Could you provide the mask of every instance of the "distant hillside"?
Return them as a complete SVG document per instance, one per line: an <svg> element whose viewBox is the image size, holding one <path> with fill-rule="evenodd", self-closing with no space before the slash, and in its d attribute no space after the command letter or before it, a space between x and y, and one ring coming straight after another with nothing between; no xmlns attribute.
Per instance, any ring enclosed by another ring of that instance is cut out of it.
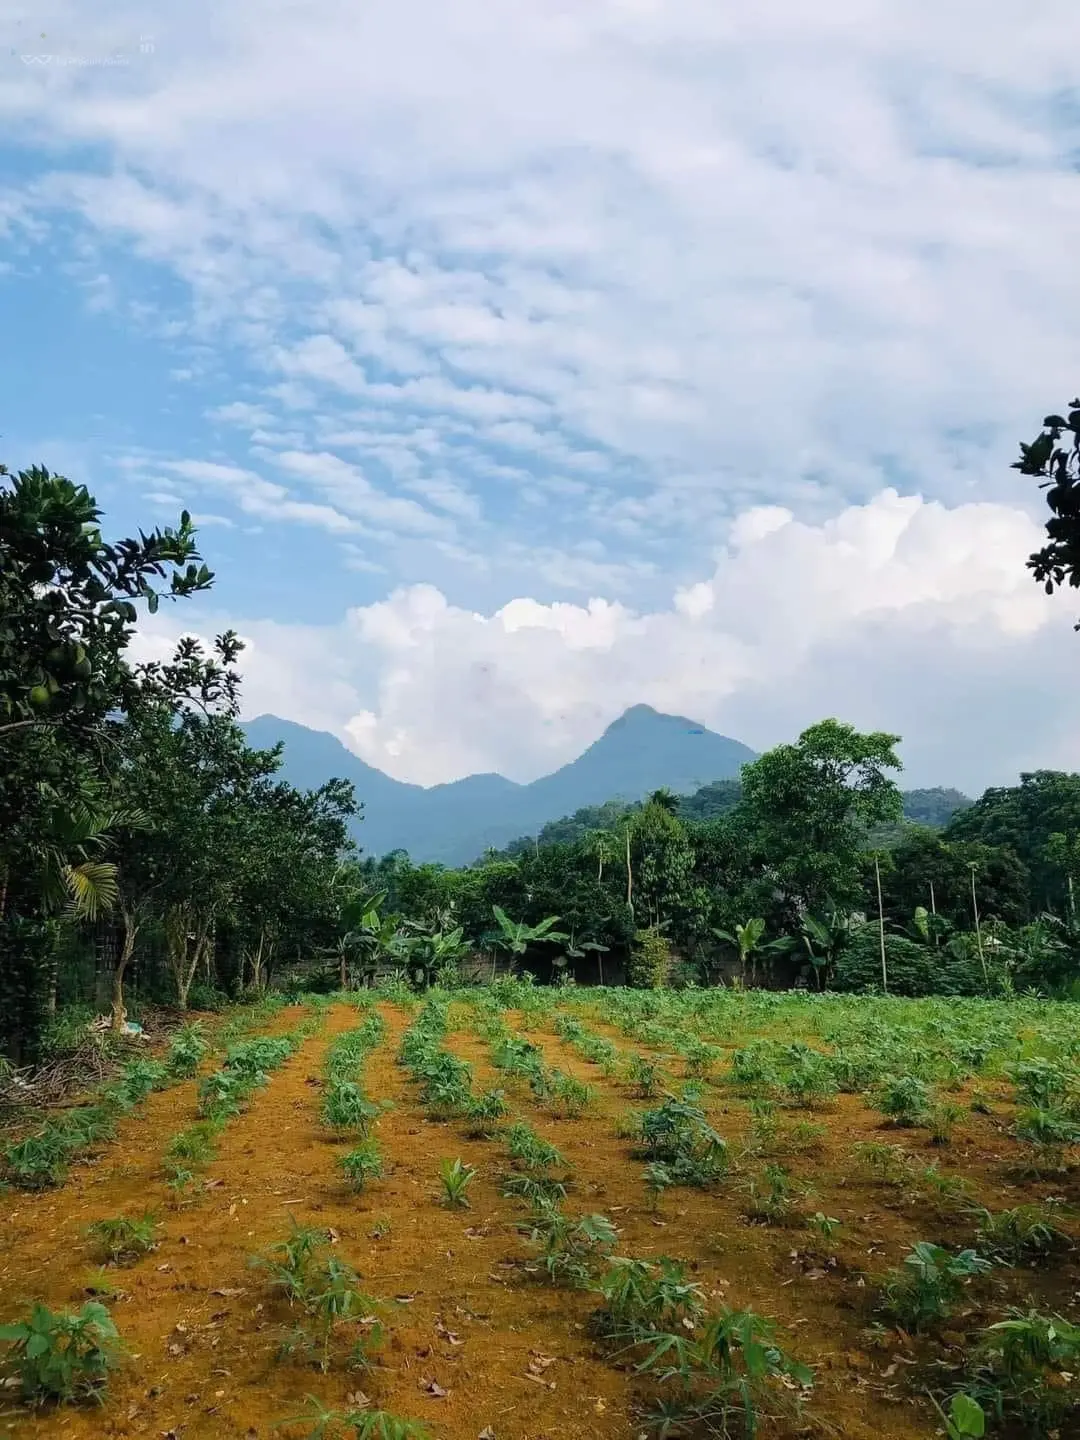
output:
<svg viewBox="0 0 1080 1440"><path fill-rule="evenodd" d="M902 792L905 823L895 826L879 827L870 837L873 844L886 847L896 843L911 824L942 829L954 813L971 806L973 802L956 789L934 788ZM532 848L536 844L574 843L593 830L614 828L622 817L637 807L615 800L600 806L584 807L541 828L538 834L518 837L505 848L505 854L513 855ZM679 817L689 821L708 821L728 813L738 804L741 785L737 779L725 779L700 788L692 794L680 796Z"/></svg>
<svg viewBox="0 0 1080 1440"><path fill-rule="evenodd" d="M625 711L578 759L525 786L496 775L474 775L449 784L427 788L396 781L362 761L332 736L266 714L244 725L250 743L261 748L284 742L283 779L310 789L335 776L351 781L364 805L364 818L354 832L365 853L378 856L402 848L416 861L436 861L449 865L466 864L548 824L587 806L603 806L612 801L631 804L661 786L687 796L720 780L736 779L743 765L758 757L746 745L715 733L686 718L662 714L642 704Z"/></svg>

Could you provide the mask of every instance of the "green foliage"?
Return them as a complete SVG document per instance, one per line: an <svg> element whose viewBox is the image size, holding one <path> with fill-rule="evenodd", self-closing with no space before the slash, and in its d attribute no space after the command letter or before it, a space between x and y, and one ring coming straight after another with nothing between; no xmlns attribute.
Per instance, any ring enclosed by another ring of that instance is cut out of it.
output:
<svg viewBox="0 0 1080 1440"><path fill-rule="evenodd" d="M617 1233L611 1221L601 1214L593 1214L574 1219L566 1215L555 1201L549 1198L536 1201L529 1223L528 1243L537 1251L541 1270L549 1284L573 1288L586 1288L599 1266L611 1253L617 1242Z"/></svg>
<svg viewBox="0 0 1080 1440"><path fill-rule="evenodd" d="M627 970L627 983L633 987L644 989L661 989L667 984L672 962L669 942L654 926L637 932Z"/></svg>
<svg viewBox="0 0 1080 1440"><path fill-rule="evenodd" d="M307 1411L277 1423L276 1429L301 1424L310 1427L305 1430L305 1440L431 1440L430 1431L421 1423L400 1417L391 1412L376 1408L351 1409L346 1411L327 1409L316 1397L307 1396Z"/></svg>
<svg viewBox="0 0 1080 1440"><path fill-rule="evenodd" d="M919 1331L945 1320L962 1295L966 1284L973 1278L984 1274L992 1268L992 1262L969 1249L954 1254L939 1246L926 1242L917 1242L905 1258L903 1270L892 1272L883 1287L881 1307L907 1329Z"/></svg>
<svg viewBox="0 0 1080 1440"><path fill-rule="evenodd" d="M449 1209L469 1208L468 1189L475 1179L477 1173L476 1168L465 1164L459 1157L452 1160L445 1158L440 1163L440 1179L442 1187L442 1203Z"/></svg>
<svg viewBox="0 0 1080 1440"><path fill-rule="evenodd" d="M1071 1379L1080 1369L1080 1328L1063 1317L1013 1308L1006 1319L989 1327L981 1336L973 1358L970 1391L998 1422L1014 1422L1023 1436L1038 1440L1070 1433L1080 1413L1080 1400Z"/></svg>
<svg viewBox="0 0 1080 1440"><path fill-rule="evenodd" d="M169 1073L177 1079L189 1078L194 1076L210 1048L203 1022L195 1021L180 1028L172 1037L166 1062Z"/></svg>
<svg viewBox="0 0 1080 1440"><path fill-rule="evenodd" d="M358 1192L364 1189L369 1180L382 1178L384 1171L384 1164L380 1148L376 1140L369 1138L339 1158L338 1164L352 1188Z"/></svg>
<svg viewBox="0 0 1080 1440"><path fill-rule="evenodd" d="M95 1246L102 1260L115 1264L132 1264L155 1248L157 1221L151 1213L136 1219L125 1217L106 1218L92 1223L87 1230L87 1237Z"/></svg>
<svg viewBox="0 0 1080 1440"><path fill-rule="evenodd" d="M66 1403L86 1398L100 1400L110 1372L118 1362L120 1346L117 1330L104 1304L87 1302L78 1312L53 1312L41 1304L35 1304L27 1320L0 1327L0 1342L9 1346L4 1365L17 1371L24 1399L34 1403L52 1401Z"/></svg>

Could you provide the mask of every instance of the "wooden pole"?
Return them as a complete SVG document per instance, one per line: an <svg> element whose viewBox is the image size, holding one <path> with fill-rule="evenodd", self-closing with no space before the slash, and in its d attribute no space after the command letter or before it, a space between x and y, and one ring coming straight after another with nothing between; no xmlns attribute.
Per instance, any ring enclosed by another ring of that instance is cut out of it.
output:
<svg viewBox="0 0 1080 1440"><path fill-rule="evenodd" d="M879 911L879 924L880 950L883 985L883 993L888 994L887 964L885 940L882 890L880 872L879 857L875 854L874 858L877 896Z"/></svg>
<svg viewBox="0 0 1080 1440"><path fill-rule="evenodd" d="M981 937L981 928L977 900L975 880L976 862L969 862L971 874L971 891L978 952L984 976L984 982L988 995L990 990L986 962Z"/></svg>

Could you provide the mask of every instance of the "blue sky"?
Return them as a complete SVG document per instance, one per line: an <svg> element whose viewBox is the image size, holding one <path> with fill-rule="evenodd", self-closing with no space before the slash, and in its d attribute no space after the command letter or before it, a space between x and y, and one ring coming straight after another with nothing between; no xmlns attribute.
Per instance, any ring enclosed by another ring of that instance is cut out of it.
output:
<svg viewBox="0 0 1080 1440"><path fill-rule="evenodd" d="M1072 69L1080 23L1071 0L1046 0L1032 20L1010 5L887 0L767 0L750 7L709 0L386 0L240 4L85 5L16 2L0 21L1 444L9 466L43 462L91 485L117 532L193 510L218 583L212 598L148 624L142 645L160 651L183 626L205 633L232 623L249 639L246 705L335 731L373 764L425 784L488 768L526 779L574 756L629 703L680 711L763 748L827 713L903 733L911 781L984 785L1040 764L1080 765L1071 719L1077 699L1069 604L1043 600L1022 567L1038 534L1039 494L1008 469L1019 441L1080 388L1075 251L1080 225L1080 118Z"/></svg>

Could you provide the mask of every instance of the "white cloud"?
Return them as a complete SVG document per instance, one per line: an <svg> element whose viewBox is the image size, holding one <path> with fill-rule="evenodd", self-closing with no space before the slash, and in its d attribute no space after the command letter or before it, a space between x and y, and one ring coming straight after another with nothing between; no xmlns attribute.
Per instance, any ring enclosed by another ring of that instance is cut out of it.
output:
<svg viewBox="0 0 1080 1440"><path fill-rule="evenodd" d="M315 527L370 603L319 629L251 619L250 702L345 732L377 763L426 781L494 765L521 776L567 759L628 703L645 699L768 743L831 710L903 729L931 777L973 784L1070 751L1075 698L1068 630L1025 573L1038 492L1008 469L1018 439L1077 387L1076 234L1080 232L1080 120L1075 104L1075 0L1026 8L971 0L760 0L742 7L709 0L406 0L358 7L349 0L268 1L169 0L155 9L154 52L123 70L12 67L0 92L0 124L39 168L0 196L0 223L18 267L35 264L32 245L111 283L113 308L166 348L211 428L160 463L143 444L139 479L165 474L250 520ZM19 19L94 55L146 27L145 11L128 1L16 0Z"/></svg>
<svg viewBox="0 0 1080 1440"><path fill-rule="evenodd" d="M403 779L429 784L487 769L528 780L576 756L628 705L642 701L696 719L760 749L788 738L826 714L903 734L911 784L944 783L976 790L1042 764L1080 765L1080 744L1073 721L1080 698L1080 667L1067 599L1044 597L1023 564L1042 533L1023 513L990 503L949 507L887 491L816 526L791 521L780 528L742 526L742 543L721 555L713 574L676 594L670 607L641 613L599 598L584 606L517 598L488 615L461 609L430 584L404 587L324 628L238 624L257 639L244 702L249 713L267 710L338 733L369 762Z"/></svg>

